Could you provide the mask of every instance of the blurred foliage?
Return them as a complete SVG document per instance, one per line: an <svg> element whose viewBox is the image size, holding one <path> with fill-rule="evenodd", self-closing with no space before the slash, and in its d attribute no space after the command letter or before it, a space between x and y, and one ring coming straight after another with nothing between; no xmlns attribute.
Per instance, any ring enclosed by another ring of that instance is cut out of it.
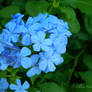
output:
<svg viewBox="0 0 92 92"><path fill-rule="evenodd" d="M84 92L91 92L92 90L92 0L0 0L0 30L2 30L7 22L11 19L11 15L16 13L19 12L24 14L25 16L24 20L29 16L35 16L40 13L47 13L52 14L58 17L58 18L62 18L64 21L68 22L69 26L69 31L73 32L71 38L69 38L69 43L67 47L67 53L66 53L62 55L64 59L64 63L58 66L56 71L52 73L44 74L38 75L40 76L35 76L31 78L27 78L25 74L26 71L22 71L24 70L22 68L18 68L20 69L20 72L16 72L18 71L10 68L9 70L8 70L4 72L0 71L0 78L3 77L7 77L9 82L10 83L15 81L15 79L20 77L20 75L24 77L20 79L25 79L29 81L31 85L31 88L28 90L31 92L37 92L37 90L40 90L42 92ZM7 91L10 92L12 91ZM12 73L13 71L13 75Z"/></svg>

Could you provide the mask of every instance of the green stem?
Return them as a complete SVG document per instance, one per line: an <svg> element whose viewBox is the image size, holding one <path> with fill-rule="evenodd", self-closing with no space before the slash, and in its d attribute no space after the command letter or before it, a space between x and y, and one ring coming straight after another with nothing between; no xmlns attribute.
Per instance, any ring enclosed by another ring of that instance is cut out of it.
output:
<svg viewBox="0 0 92 92"><path fill-rule="evenodd" d="M69 78L69 83L71 79L74 71L75 71L75 69L78 63L79 58L85 50L86 49L82 49L81 51L75 58L73 67Z"/></svg>

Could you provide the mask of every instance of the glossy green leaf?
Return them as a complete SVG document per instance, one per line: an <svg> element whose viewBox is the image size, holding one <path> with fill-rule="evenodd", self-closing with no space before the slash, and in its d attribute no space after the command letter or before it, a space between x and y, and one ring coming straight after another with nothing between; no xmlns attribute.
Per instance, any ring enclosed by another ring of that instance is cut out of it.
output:
<svg viewBox="0 0 92 92"><path fill-rule="evenodd" d="M91 36L85 32L82 32L82 29L77 35L77 37L81 40L85 40L83 41L87 40L90 40L91 38Z"/></svg>
<svg viewBox="0 0 92 92"><path fill-rule="evenodd" d="M62 0L61 3L63 3L63 4L72 6L73 8L77 8L82 12L89 15L92 15L92 11L91 13L92 9L92 0Z"/></svg>
<svg viewBox="0 0 92 92"><path fill-rule="evenodd" d="M88 85L91 86L92 84L92 71L89 71L85 72L81 72L79 73L82 78L86 83L87 87Z"/></svg>
<svg viewBox="0 0 92 92"><path fill-rule="evenodd" d="M10 18L12 14L16 14L16 13L20 12L20 8L16 6L8 6L6 7L1 9L0 12L0 16L4 18Z"/></svg>
<svg viewBox="0 0 92 92"><path fill-rule="evenodd" d="M85 54L83 57L83 61L86 66L90 69L92 70L92 55L88 54Z"/></svg>
<svg viewBox="0 0 92 92"><path fill-rule="evenodd" d="M45 83L40 85L39 84L40 91L43 92L66 92L64 88L65 87L61 87L54 83Z"/></svg>
<svg viewBox="0 0 92 92"><path fill-rule="evenodd" d="M35 16L40 13L46 12L49 4L47 4L49 3L44 0L31 0L27 2L25 8L27 13L31 16Z"/></svg>
<svg viewBox="0 0 92 92"><path fill-rule="evenodd" d="M90 16L86 16L85 14L84 21L84 22L86 30L89 34L92 34L92 17Z"/></svg>

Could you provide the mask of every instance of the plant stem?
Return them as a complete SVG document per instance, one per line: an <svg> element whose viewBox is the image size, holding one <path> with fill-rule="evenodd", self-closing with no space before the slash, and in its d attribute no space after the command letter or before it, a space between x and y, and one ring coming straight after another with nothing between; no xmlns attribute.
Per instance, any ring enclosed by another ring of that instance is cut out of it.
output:
<svg viewBox="0 0 92 92"><path fill-rule="evenodd" d="M80 52L75 58L73 67L69 78L69 83L71 79L74 71L75 71L75 69L78 63L79 58L85 50L86 49L82 49Z"/></svg>

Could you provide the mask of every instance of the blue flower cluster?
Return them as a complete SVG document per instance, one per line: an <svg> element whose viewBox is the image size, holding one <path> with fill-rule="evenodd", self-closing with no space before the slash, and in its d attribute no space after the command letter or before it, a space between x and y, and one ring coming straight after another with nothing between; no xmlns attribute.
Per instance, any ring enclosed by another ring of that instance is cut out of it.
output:
<svg viewBox="0 0 92 92"><path fill-rule="evenodd" d="M31 77L37 74L38 75L42 72L46 73L55 71L57 65L61 64L64 61L61 55L66 52L66 48L68 41L68 37L72 36L71 35L71 32L68 31L69 28L67 23L53 15L43 14L40 13L38 16L34 17L30 17L28 18L26 24L22 19L24 15L17 13L16 15L12 15L12 17L13 19L6 24L5 27L0 35L0 70L6 70L8 66L12 66L14 68L18 68L21 66L26 69L29 69L27 73L25 74L29 77ZM13 84L11 87L14 86Z"/></svg>

